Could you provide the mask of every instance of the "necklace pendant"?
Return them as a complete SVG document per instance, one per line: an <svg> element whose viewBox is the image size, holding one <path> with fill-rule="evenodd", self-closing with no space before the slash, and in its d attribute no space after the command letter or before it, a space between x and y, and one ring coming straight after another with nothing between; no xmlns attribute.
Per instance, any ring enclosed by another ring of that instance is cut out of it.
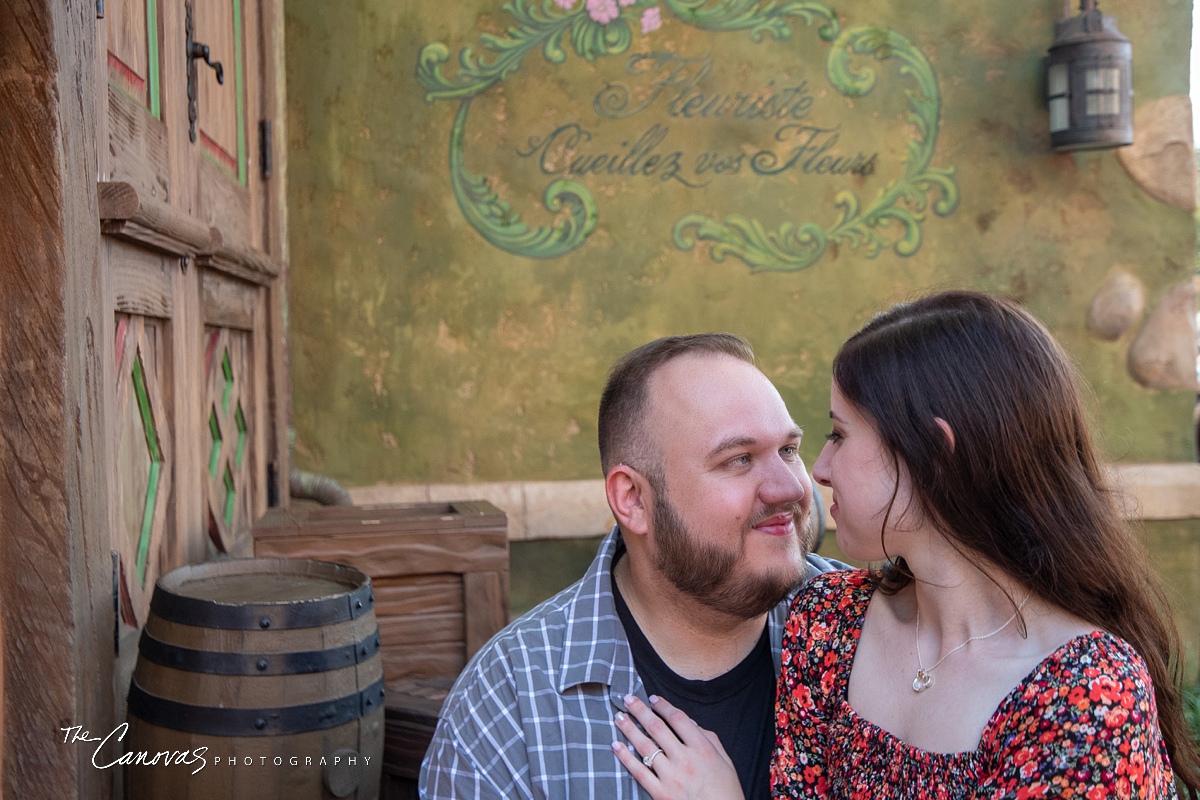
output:
<svg viewBox="0 0 1200 800"><path fill-rule="evenodd" d="M932 676L928 672L923 669L919 669L912 683L913 690L918 693L922 692L928 688L933 682Z"/></svg>

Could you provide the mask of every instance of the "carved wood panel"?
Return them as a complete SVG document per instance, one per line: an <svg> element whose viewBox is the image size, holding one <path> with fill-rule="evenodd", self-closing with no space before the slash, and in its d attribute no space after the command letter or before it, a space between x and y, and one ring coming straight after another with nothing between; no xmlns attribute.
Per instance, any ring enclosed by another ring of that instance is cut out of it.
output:
<svg viewBox="0 0 1200 800"><path fill-rule="evenodd" d="M249 533L255 490L251 467L254 462L254 447L256 412L253 391L253 353L249 333L229 328L210 327L206 329L204 406L207 426L205 486L209 536L220 553L235 552L238 538Z"/></svg>
<svg viewBox="0 0 1200 800"><path fill-rule="evenodd" d="M119 585L122 620L134 628L145 621L153 588L161 568L160 549L172 526L167 512L172 490L173 440L164 387L171 385L169 321L135 314L117 313L115 319L116 412L115 419L116 458L113 545L119 557Z"/></svg>

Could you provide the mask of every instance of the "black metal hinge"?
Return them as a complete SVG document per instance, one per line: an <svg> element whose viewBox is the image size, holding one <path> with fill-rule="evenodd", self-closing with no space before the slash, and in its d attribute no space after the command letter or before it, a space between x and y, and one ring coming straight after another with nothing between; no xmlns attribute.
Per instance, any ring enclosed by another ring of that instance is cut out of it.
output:
<svg viewBox="0 0 1200 800"><path fill-rule="evenodd" d="M260 168L261 176L264 180L272 176L272 125L270 120L264 119L259 121Z"/></svg>

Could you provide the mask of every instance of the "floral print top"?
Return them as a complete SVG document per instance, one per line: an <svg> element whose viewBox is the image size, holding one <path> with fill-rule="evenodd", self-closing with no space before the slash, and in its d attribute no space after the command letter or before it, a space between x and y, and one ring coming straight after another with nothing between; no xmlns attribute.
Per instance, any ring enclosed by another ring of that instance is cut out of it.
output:
<svg viewBox="0 0 1200 800"><path fill-rule="evenodd" d="M985 727L977 750L945 754L919 750L857 715L847 701L848 680L865 613L874 590L862 570L822 574L812 580L794 602L784 633L782 669L777 698L777 743L771 770L774 798L833 798L883 800L890 798L1002 800L1051 797L1096 800L1103 798L1175 798L1173 778L1159 726L1152 684L1143 660L1128 643L1107 633L1095 632L1074 638L1045 659L1002 701Z"/></svg>

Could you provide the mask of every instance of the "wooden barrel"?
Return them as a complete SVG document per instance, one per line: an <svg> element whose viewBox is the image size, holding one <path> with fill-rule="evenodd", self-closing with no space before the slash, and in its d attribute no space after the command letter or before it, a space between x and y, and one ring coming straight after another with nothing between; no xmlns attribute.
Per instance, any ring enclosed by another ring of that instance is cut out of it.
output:
<svg viewBox="0 0 1200 800"><path fill-rule="evenodd" d="M384 734L384 693L380 642L370 579L357 569L327 562L291 559L245 559L178 568L157 580L128 699L129 732L124 744L127 797L133 800L183 800L187 798L253 798L257 800L320 800L349 797L373 800L379 795Z"/></svg>

